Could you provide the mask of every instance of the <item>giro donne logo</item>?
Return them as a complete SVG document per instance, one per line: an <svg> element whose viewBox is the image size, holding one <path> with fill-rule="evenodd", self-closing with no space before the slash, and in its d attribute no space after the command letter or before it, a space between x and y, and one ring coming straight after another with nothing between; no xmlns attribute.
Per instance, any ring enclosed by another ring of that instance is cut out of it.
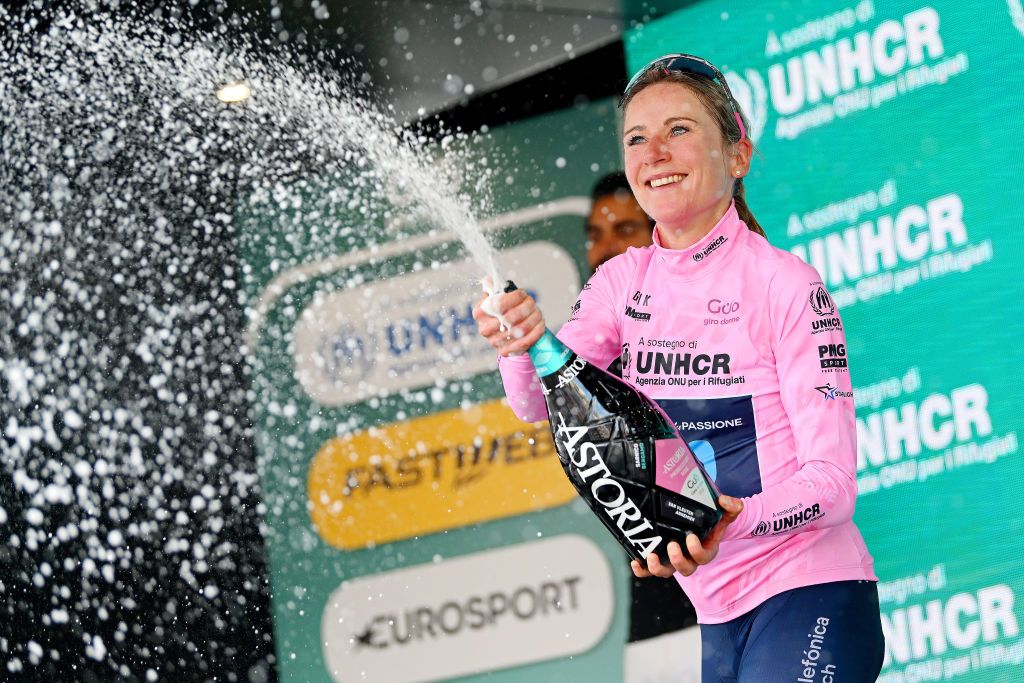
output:
<svg viewBox="0 0 1024 683"><path fill-rule="evenodd" d="M751 140L756 143L764 131L767 122L768 108L768 91L764 80L758 71L748 68L743 70L743 75L731 71L725 74L729 87L747 120L750 128L748 134Z"/></svg>

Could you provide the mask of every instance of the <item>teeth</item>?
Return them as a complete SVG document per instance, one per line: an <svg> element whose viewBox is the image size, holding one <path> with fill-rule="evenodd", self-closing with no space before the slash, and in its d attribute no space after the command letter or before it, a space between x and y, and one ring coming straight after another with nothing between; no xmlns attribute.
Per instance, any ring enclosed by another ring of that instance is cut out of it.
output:
<svg viewBox="0 0 1024 683"><path fill-rule="evenodd" d="M684 176L679 174L661 178L653 180L650 183L651 187L654 188L660 187L671 183L683 181Z"/></svg>

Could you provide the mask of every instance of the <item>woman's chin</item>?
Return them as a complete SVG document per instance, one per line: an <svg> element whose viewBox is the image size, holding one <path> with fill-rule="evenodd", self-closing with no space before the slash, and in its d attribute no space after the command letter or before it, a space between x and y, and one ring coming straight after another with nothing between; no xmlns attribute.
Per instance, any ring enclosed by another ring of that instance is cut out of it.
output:
<svg viewBox="0 0 1024 683"><path fill-rule="evenodd" d="M689 213L685 211L681 211L677 205L670 210L649 213L659 227L674 230L684 230L689 220Z"/></svg>

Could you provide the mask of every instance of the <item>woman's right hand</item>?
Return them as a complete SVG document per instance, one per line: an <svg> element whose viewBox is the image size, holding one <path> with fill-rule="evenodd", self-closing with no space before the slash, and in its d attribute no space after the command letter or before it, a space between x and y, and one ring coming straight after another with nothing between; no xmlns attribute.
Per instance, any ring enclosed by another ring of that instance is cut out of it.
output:
<svg viewBox="0 0 1024 683"><path fill-rule="evenodd" d="M543 317L534 299L521 288L511 292L494 295L491 304L498 313L511 325L511 329L502 329L498 318L483 310L483 304L489 297L485 296L473 309L473 317L477 322L478 331L502 356L519 355L525 353L541 336L546 328Z"/></svg>
<svg viewBox="0 0 1024 683"><path fill-rule="evenodd" d="M636 560L631 560L631 568L637 578L656 576L668 578L677 572L685 576L691 576L701 566L709 563L717 557L722 539L728 526L738 518L744 507L743 500L722 494L718 500L725 513L702 542L694 533L687 533L685 540L687 556L677 541L671 541L666 547L670 565L663 565L655 553L648 554L646 567Z"/></svg>

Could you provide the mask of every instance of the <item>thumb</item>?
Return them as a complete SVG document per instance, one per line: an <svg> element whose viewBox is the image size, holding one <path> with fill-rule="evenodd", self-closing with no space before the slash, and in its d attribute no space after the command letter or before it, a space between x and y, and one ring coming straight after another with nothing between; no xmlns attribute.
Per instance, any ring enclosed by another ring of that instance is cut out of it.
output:
<svg viewBox="0 0 1024 683"><path fill-rule="evenodd" d="M719 503L725 511L722 521L728 524L736 520L744 508L743 500L722 494L719 498Z"/></svg>

